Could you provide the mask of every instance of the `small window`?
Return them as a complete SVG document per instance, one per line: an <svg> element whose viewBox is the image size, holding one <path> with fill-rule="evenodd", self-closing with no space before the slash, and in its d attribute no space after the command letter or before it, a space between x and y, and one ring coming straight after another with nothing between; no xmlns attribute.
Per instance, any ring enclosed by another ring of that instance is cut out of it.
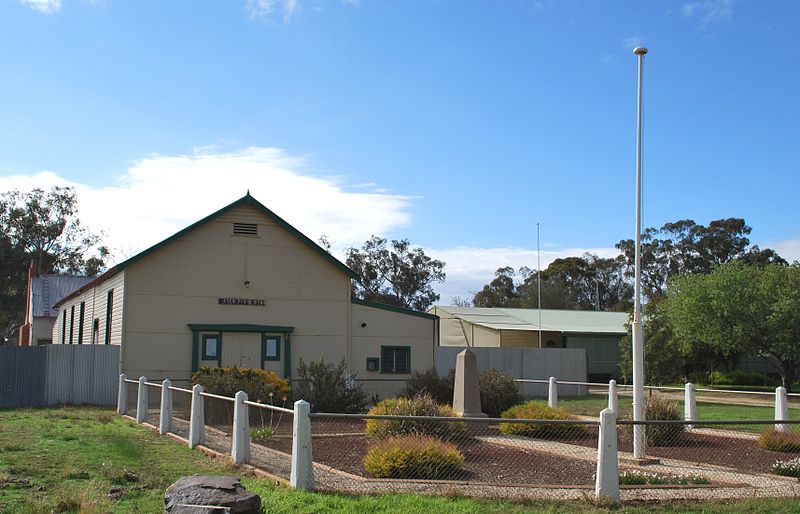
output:
<svg viewBox="0 0 800 514"><path fill-rule="evenodd" d="M65 344L66 342L66 324L67 312L65 308L63 311L62 323L61 334L61 344Z"/></svg>
<svg viewBox="0 0 800 514"><path fill-rule="evenodd" d="M366 370L370 372L375 372L379 371L379 365L380 359L378 358L367 358L366 361Z"/></svg>
<svg viewBox="0 0 800 514"><path fill-rule="evenodd" d="M280 360L280 338L273 336L265 336L263 342L264 346L263 350L264 360L272 361L276 361Z"/></svg>
<svg viewBox="0 0 800 514"><path fill-rule="evenodd" d="M111 324L112 322L113 310L114 290L112 289L107 292L106 316L106 320L104 343L109 345L111 341Z"/></svg>
<svg viewBox="0 0 800 514"><path fill-rule="evenodd" d="M216 335L203 335L202 352L202 360L217 360L219 356L219 337Z"/></svg>
<svg viewBox="0 0 800 514"><path fill-rule="evenodd" d="M69 344L73 344L74 329L75 313L75 307L73 304L70 309L70 315L69 338Z"/></svg>
<svg viewBox="0 0 800 514"><path fill-rule="evenodd" d="M381 373L392 373L405 374L410 373L410 347L381 346Z"/></svg>
<svg viewBox="0 0 800 514"><path fill-rule="evenodd" d="M258 225L250 223L242 223L235 222L233 225L233 235L239 235L258 236Z"/></svg>
<svg viewBox="0 0 800 514"><path fill-rule="evenodd" d="M81 302L79 310L78 335L77 344L83 344L84 327L85 313L85 302Z"/></svg>

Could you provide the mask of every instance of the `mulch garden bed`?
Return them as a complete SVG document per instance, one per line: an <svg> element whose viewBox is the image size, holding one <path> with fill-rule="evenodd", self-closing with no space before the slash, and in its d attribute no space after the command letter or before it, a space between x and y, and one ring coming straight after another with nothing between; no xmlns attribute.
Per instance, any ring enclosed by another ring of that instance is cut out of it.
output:
<svg viewBox="0 0 800 514"><path fill-rule="evenodd" d="M527 485L575 485L586 486L594 484L595 462L570 458L537 450L535 445L543 443L531 440L531 448L516 448L480 441L465 434L453 440L465 457L465 463L460 472L448 478L453 481L491 483L506 485L522 484ZM363 467L363 460L371 440L364 434L364 420L336 420L314 419L312 423L314 461L353 475L370 478ZM291 437L284 437L282 433L277 433L267 440L254 440L254 442L287 453L291 453ZM474 435L499 435L496 427L473 429ZM596 440L596 435L589 438Z"/></svg>

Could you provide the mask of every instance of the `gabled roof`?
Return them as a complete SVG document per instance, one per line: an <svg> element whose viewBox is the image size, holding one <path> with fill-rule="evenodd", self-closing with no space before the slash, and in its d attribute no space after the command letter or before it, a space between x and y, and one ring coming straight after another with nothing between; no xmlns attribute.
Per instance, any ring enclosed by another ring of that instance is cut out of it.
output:
<svg viewBox="0 0 800 514"><path fill-rule="evenodd" d="M356 280L360 280L359 276L351 269L283 219L254 198L248 192L245 196L226 206L134 256L114 266L82 287L61 299L58 303L65 301L102 282L111 276L123 270L132 264L211 221L223 214L235 208L242 206L249 206L258 210L293 235L344 273Z"/></svg>
<svg viewBox="0 0 800 514"><path fill-rule="evenodd" d="M541 309L541 330L568 333L595 334L626 334L627 313L594 311L556 310ZM428 312L436 312L442 319L455 318L477 325L496 330L508 330L535 331L539 330L539 311L535 309L486 308L448 306L437 306Z"/></svg>
<svg viewBox="0 0 800 514"><path fill-rule="evenodd" d="M58 314L57 310L53 310L53 306L60 302L62 299L92 280L95 277L79 276L72 276L49 274L44 274L39 276L31 278L31 299L32 315L38 317L56 317Z"/></svg>

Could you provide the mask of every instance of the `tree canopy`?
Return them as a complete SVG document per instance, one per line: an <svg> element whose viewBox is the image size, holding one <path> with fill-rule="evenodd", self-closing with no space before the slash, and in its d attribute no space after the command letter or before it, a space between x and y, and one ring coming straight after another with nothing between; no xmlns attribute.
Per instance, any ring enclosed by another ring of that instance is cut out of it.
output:
<svg viewBox="0 0 800 514"><path fill-rule="evenodd" d="M360 275L361 279L354 287L354 296L366 300L378 302L424 312L440 298L433 288L433 284L444 281L446 276L444 270L445 263L427 256L421 248L412 246L408 239L388 241L373 235L360 249L354 248L348 249L346 262L348 266Z"/></svg>
<svg viewBox="0 0 800 514"><path fill-rule="evenodd" d="M72 187L53 187L47 192L38 188L25 193L15 190L0 194L0 328L7 337L23 322L25 303L27 269L30 262L34 262L39 273L54 273L94 275L103 270L109 249L100 245L101 237L90 232L81 225L78 215L77 195Z"/></svg>

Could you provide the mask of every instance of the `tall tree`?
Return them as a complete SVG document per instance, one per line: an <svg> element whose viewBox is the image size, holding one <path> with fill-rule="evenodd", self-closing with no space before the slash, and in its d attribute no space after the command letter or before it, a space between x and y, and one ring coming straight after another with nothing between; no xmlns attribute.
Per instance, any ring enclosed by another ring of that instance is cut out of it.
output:
<svg viewBox="0 0 800 514"><path fill-rule="evenodd" d="M774 358L779 362L784 386L789 388L800 363L800 279L800 265L785 266L774 264L763 267L752 266L736 261L717 266L710 274L685 275L673 278L665 304L666 314L676 339L685 352L712 352L723 358L735 360L744 355L761 355Z"/></svg>
<svg viewBox="0 0 800 514"><path fill-rule="evenodd" d="M420 247L413 248L408 239L392 240L390 244L383 238L372 236L360 249L350 248L347 252L346 264L361 276L361 281L355 285L354 295L365 300L375 301L419 311L425 311L439 299L433 288L433 284L445 281L444 262L428 257Z"/></svg>
<svg viewBox="0 0 800 514"><path fill-rule="evenodd" d="M473 297L472 304L477 307L520 307L520 296L515 279L516 273L513 267L501 267L495 273L495 278L478 292Z"/></svg>
<svg viewBox="0 0 800 514"><path fill-rule="evenodd" d="M39 188L26 193L14 190L0 194L0 329L4 332L3 337L8 337L22 324L24 315L28 265L32 261L37 263L39 273L69 273L95 275L104 268L108 250L99 244L100 238L82 227L78 218L77 199L74 189L70 188L55 187L47 192Z"/></svg>

